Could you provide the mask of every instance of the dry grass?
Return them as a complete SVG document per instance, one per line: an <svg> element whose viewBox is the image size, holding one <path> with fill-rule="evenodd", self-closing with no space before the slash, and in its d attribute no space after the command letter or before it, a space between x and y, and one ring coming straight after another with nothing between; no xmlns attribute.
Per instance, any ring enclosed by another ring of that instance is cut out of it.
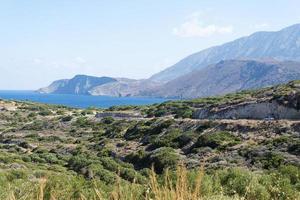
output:
<svg viewBox="0 0 300 200"><path fill-rule="evenodd" d="M75 198L67 195L68 194L62 196L62 191L51 191L50 196L45 197L47 180L43 178L38 181L40 182L36 185L35 189L29 190L22 197L16 198L14 193L11 191L8 196L6 200L42 200L46 199L53 200L65 200L69 199L84 200L140 200L204 200L212 199L219 200L225 200L230 199L222 195L208 197L204 197L201 193L201 186L204 174L204 170L203 167L200 167L194 184L191 184L188 179L188 170L182 165L178 165L176 172L176 179L172 180L169 170L166 170L162 181L158 181L158 177L153 168L152 168L148 184L144 185L142 190L140 189L140 185L136 184L134 180L133 183L122 184L121 178L118 177L115 184L113 189L108 196L103 194L101 188L97 188L95 185L93 197L86 198L81 192L78 197ZM239 198L229 198L231 199L237 199Z"/></svg>
<svg viewBox="0 0 300 200"><path fill-rule="evenodd" d="M201 190L200 192L201 183L203 176L204 172L203 167L201 167L198 173L196 180L195 186L190 186L188 181L187 174L187 170L183 165L179 165L177 168L176 175L176 180L175 187L171 180L170 175L168 170L167 169L164 178L164 183L162 186L158 184L157 178L155 173L153 169L151 170L150 181L150 194L152 194L152 199L151 197L147 199L164 200L197 200L201 199Z"/></svg>

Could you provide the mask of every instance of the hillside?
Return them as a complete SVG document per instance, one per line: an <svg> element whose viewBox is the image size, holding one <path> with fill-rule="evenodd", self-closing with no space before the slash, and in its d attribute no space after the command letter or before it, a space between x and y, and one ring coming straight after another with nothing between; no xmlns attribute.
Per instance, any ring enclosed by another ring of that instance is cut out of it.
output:
<svg viewBox="0 0 300 200"><path fill-rule="evenodd" d="M158 86L160 83L155 81L147 80L138 80L123 78L99 77L90 76L84 75L78 75L71 79L67 79L59 80L55 81L47 87L42 88L36 91L40 93L65 94L72 94L100 96L128 97L131 96L140 96L141 92L145 90L149 90Z"/></svg>
<svg viewBox="0 0 300 200"><path fill-rule="evenodd" d="M149 90L156 87L160 85L160 83L158 82L147 80L134 80L130 79L118 78L116 82L113 82L97 86L93 88L89 91L89 94L96 96L104 95L105 96L125 97L134 96L141 96L141 92L145 90Z"/></svg>
<svg viewBox="0 0 300 200"><path fill-rule="evenodd" d="M192 98L210 96L221 95L233 92L244 90L261 88L300 79L300 62L286 61L281 62L274 60L225 60L213 65L208 66L202 69L203 70L194 71L184 76L182 76L158 87L149 90L142 93L147 96L153 96L183 98Z"/></svg>
<svg viewBox="0 0 300 200"><path fill-rule="evenodd" d="M300 23L275 32L258 32L246 37L241 38L219 46L212 47L191 55L183 59L176 64L170 67L165 70L154 75L150 78L153 80L166 82L187 74L195 70L199 70L209 65L217 63L222 60L241 59L241 58L250 59L271 58L279 60L289 60L300 61Z"/></svg>
<svg viewBox="0 0 300 200"><path fill-rule="evenodd" d="M38 92L43 93L65 94L80 94L84 95L89 94L89 90L96 86L102 85L107 83L116 82L117 80L113 78L107 77L98 77L83 75L77 75L71 79L67 79L55 81L47 87L39 89Z"/></svg>
<svg viewBox="0 0 300 200"><path fill-rule="evenodd" d="M159 184L153 187L153 171L148 170L153 166L160 183L165 180L161 174L170 173L167 179L176 180L175 167L181 164L189 168L187 172L177 167L177 181L189 177L189 183L178 183L177 188L182 184L195 184L200 176L193 170L200 166L205 167L201 174L201 199L279 199L299 199L300 169L300 135L300 117L299 113L291 120L290 115L279 115L275 118L262 118L258 115L253 114L251 119L239 114L234 118L230 115L224 115L224 111L240 114L246 111L241 109L241 105L254 105L248 109L256 110L262 102L266 105L276 105L279 109L272 110L274 116L288 108L293 112L300 112L300 81L294 81L287 84L256 90L230 94L222 96L181 101L173 101L147 106L133 106L113 107L105 110L93 109L84 110L26 102L0 101L0 199L7 199L7 195L13 191L18 200L31 186L33 192L45 190L44 195L59 197L59 199L82 199L82 195L87 199L102 199L96 198L99 191L94 188L99 188L106 199L113 199L114 192L120 192L120 199L132 199L132 195L137 199L150 199L149 195L159 199L156 192L160 188ZM37 181L47 180L45 187L37 185ZM167 185L167 195L172 191ZM206 115L198 115L204 111Z"/></svg>

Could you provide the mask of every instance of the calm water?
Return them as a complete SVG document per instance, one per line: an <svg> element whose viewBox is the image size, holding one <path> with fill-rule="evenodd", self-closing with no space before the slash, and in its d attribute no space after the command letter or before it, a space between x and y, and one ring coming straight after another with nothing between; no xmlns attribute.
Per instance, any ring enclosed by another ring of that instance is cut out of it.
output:
<svg viewBox="0 0 300 200"><path fill-rule="evenodd" d="M0 99L17 100L23 100L51 104L63 105L71 107L84 108L91 107L91 106L95 107L106 108L111 106L120 105L145 105L164 102L166 99L159 98L129 97L120 97L98 96L72 95L60 94L42 94L36 93L32 91L0 91Z"/></svg>

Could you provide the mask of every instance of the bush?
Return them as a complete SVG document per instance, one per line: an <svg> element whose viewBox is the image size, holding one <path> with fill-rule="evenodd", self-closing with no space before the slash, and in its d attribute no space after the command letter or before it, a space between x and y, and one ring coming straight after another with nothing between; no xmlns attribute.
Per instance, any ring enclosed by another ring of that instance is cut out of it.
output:
<svg viewBox="0 0 300 200"><path fill-rule="evenodd" d="M175 118L192 118L193 112L193 110L188 106L182 106L175 110Z"/></svg>
<svg viewBox="0 0 300 200"><path fill-rule="evenodd" d="M220 171L217 175L217 176L220 180L221 185L223 186L225 190L225 194L229 195L233 195L237 194L241 195L241 196L246 194L247 192L247 188L252 178L252 176L249 171L242 169L238 169L234 168L236 169L231 169Z"/></svg>
<svg viewBox="0 0 300 200"><path fill-rule="evenodd" d="M150 155L149 159L150 163L152 163L157 173L162 173L164 169L169 168L175 168L178 163L180 157L179 156L175 151L173 148L167 147L163 147L158 149L157 149Z"/></svg>
<svg viewBox="0 0 300 200"><path fill-rule="evenodd" d="M32 112L28 114L28 118L33 118L37 116L37 114L33 112Z"/></svg>
<svg viewBox="0 0 300 200"><path fill-rule="evenodd" d="M155 148L164 147L169 147L178 148L179 145L177 141L176 143L176 139L180 136L181 133L179 129L173 129L169 130L161 136L157 137L156 138L152 143L152 144Z"/></svg>
<svg viewBox="0 0 300 200"><path fill-rule="evenodd" d="M7 180L11 182L17 179L27 179L27 175L25 171L19 170L13 170L9 172L6 176Z"/></svg>
<svg viewBox="0 0 300 200"><path fill-rule="evenodd" d="M91 164L88 168L89 174L89 178L91 179L97 177L101 180L105 182L107 184L113 184L115 181L116 175L108 170L104 169L102 165L98 164Z"/></svg>
<svg viewBox="0 0 300 200"><path fill-rule="evenodd" d="M69 159L68 163L68 167L73 170L77 172L80 172L81 169L88 166L92 163L92 161L88 159L85 155L75 155L77 156L73 156Z"/></svg>
<svg viewBox="0 0 300 200"><path fill-rule="evenodd" d="M299 156L300 156L300 141L296 141L294 142L288 146L288 151L293 154Z"/></svg>
<svg viewBox="0 0 300 200"><path fill-rule="evenodd" d="M105 124L111 124L115 121L113 117L105 117L100 121L103 122Z"/></svg>
<svg viewBox="0 0 300 200"><path fill-rule="evenodd" d="M70 115L66 116L65 116L61 118L61 121L64 122L68 122L72 120L74 118Z"/></svg>
<svg viewBox="0 0 300 200"><path fill-rule="evenodd" d="M140 138L148 133L150 129L150 127L143 124L145 123L142 122L140 122L138 123L132 127L127 130L124 136L124 138L128 140L132 140Z"/></svg>
<svg viewBox="0 0 300 200"><path fill-rule="evenodd" d="M286 166L282 166L279 168L279 172L285 177L288 177L293 185L300 184L300 168L292 165L288 165Z"/></svg>
<svg viewBox="0 0 300 200"><path fill-rule="evenodd" d="M187 132L185 132L180 135L176 138L174 140L178 146L180 148L181 148L188 144L192 141L194 141L198 139L196 138L200 135L199 134L191 131Z"/></svg>
<svg viewBox="0 0 300 200"><path fill-rule="evenodd" d="M38 114L42 116L47 116L52 114L53 113L49 110L42 110L44 111L40 111Z"/></svg>
<svg viewBox="0 0 300 200"><path fill-rule="evenodd" d="M102 157L99 159L104 168L110 171L115 172L117 173L120 169L120 167L118 163L110 157Z"/></svg>
<svg viewBox="0 0 300 200"><path fill-rule="evenodd" d="M83 128L92 127L93 125L94 124L85 117L79 117L73 124L74 126Z"/></svg>
<svg viewBox="0 0 300 200"><path fill-rule="evenodd" d="M125 156L125 161L128 162L133 163L137 168L141 168L146 167L148 166L147 162L148 164L147 158L148 160L148 155L144 150L140 150L135 153L131 153Z"/></svg>
<svg viewBox="0 0 300 200"><path fill-rule="evenodd" d="M63 110L57 110L56 113L58 115L64 115L65 113L65 111Z"/></svg>
<svg viewBox="0 0 300 200"><path fill-rule="evenodd" d="M232 135L228 132L217 132L213 133L209 133L202 135L198 138L198 140L195 145L195 147L206 147L217 148L218 150L222 150L227 148L228 147L233 146L239 143L240 143L240 139L235 136Z"/></svg>
<svg viewBox="0 0 300 200"><path fill-rule="evenodd" d="M256 160L261 163L264 169L268 169L277 168L281 166L284 162L284 157L280 154L272 152L270 152L266 153L263 157L260 157Z"/></svg>

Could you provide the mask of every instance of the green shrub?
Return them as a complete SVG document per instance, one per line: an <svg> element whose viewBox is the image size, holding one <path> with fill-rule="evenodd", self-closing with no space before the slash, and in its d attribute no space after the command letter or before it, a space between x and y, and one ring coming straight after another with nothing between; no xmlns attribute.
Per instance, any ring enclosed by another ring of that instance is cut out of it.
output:
<svg viewBox="0 0 300 200"><path fill-rule="evenodd" d="M152 144L155 148L164 147L169 147L178 148L179 145L177 141L176 143L176 139L180 136L181 133L179 129L172 129L170 130L169 130L161 136L157 137L155 137L155 139L152 143Z"/></svg>
<svg viewBox="0 0 300 200"><path fill-rule="evenodd" d="M33 118L37 116L38 115L34 112L30 112L32 113L29 113L27 117L29 118Z"/></svg>
<svg viewBox="0 0 300 200"><path fill-rule="evenodd" d="M164 169L169 168L175 168L178 163L180 158L173 148L167 147L163 147L158 149L157 149L149 156L149 160L152 165L153 163L153 165L155 169L158 173L162 173Z"/></svg>
<svg viewBox="0 0 300 200"><path fill-rule="evenodd" d="M117 173L120 169L120 166L113 158L109 157L102 157L99 159L101 163L104 168L110 171L115 172Z"/></svg>
<svg viewBox="0 0 300 200"><path fill-rule="evenodd" d="M77 172L80 172L81 169L88 166L92 163L92 161L88 159L85 155L75 155L77 156L73 156L69 159L68 163L68 167L73 170Z"/></svg>
<svg viewBox="0 0 300 200"><path fill-rule="evenodd" d="M38 114L42 116L47 116L52 115L52 112L49 110L43 110L38 113Z"/></svg>
<svg viewBox="0 0 300 200"><path fill-rule="evenodd" d="M291 184L296 185L296 184L300 184L300 168L292 165L289 165L285 166L281 166L279 169L279 173L281 173L284 177L288 177L291 182ZM300 191L300 188L299 189Z"/></svg>
<svg viewBox="0 0 300 200"><path fill-rule="evenodd" d="M64 115L65 113L65 111L63 110L57 110L56 113L58 115Z"/></svg>
<svg viewBox="0 0 300 200"><path fill-rule="evenodd" d="M192 118L193 112L193 110L188 106L183 106L175 110L175 118Z"/></svg>
<svg viewBox="0 0 300 200"><path fill-rule="evenodd" d="M70 115L66 116L65 116L61 118L61 121L64 122L68 122L72 120L74 118Z"/></svg>
<svg viewBox="0 0 300 200"><path fill-rule="evenodd" d="M225 190L224 192L228 195L233 195L238 194L241 196L245 195L247 192L247 186L248 188L250 181L251 183L252 176L250 172L246 170L242 169L234 168L236 169L231 169L225 170L218 172L217 176L220 180L221 185L222 185Z"/></svg>
<svg viewBox="0 0 300 200"><path fill-rule="evenodd" d="M225 149L228 147L233 146L239 143L240 143L240 139L238 137L234 136L228 132L216 132L214 133L208 133L204 134L199 137L197 143L196 141L195 147L205 147L207 146L212 148L216 148L219 150Z"/></svg>
<svg viewBox="0 0 300 200"><path fill-rule="evenodd" d="M17 179L27 179L27 173L25 171L21 170L11 170L6 176L7 180L11 182Z"/></svg>
<svg viewBox="0 0 300 200"><path fill-rule="evenodd" d="M88 168L89 174L89 178L91 178L91 179L96 177L103 181L107 184L113 184L115 181L116 175L110 171L106 169L104 169L102 165L98 164L90 164Z"/></svg>
<svg viewBox="0 0 300 200"><path fill-rule="evenodd" d="M79 117L73 124L74 126L83 128L92 127L93 125L93 123L85 117Z"/></svg>
<svg viewBox="0 0 300 200"><path fill-rule="evenodd" d="M195 132L191 131L187 131L189 132L185 132L181 134L176 138L174 140L179 148L181 148L188 144L192 141L196 141L199 136L199 134Z"/></svg>
<svg viewBox="0 0 300 200"><path fill-rule="evenodd" d="M138 123L132 127L129 128L126 132L124 136L124 138L128 140L132 140L140 138L145 135L150 131L150 127L143 124L145 123L142 122L140 122Z"/></svg>
<svg viewBox="0 0 300 200"><path fill-rule="evenodd" d="M125 161L128 162L132 163L139 168L147 167L148 163L147 165L148 154L143 150L137 150L139 151L135 152L129 154L125 156Z"/></svg>
<svg viewBox="0 0 300 200"><path fill-rule="evenodd" d="M111 124L115 121L113 117L105 117L100 121L103 122L105 124Z"/></svg>
<svg viewBox="0 0 300 200"><path fill-rule="evenodd" d="M289 144L288 149L289 152L295 155L300 156L300 141L295 141L291 144Z"/></svg>
<svg viewBox="0 0 300 200"><path fill-rule="evenodd" d="M262 165L264 169L268 169L277 168L281 166L284 162L284 157L280 154L272 152L269 152L260 157L256 158L256 162L260 162Z"/></svg>

